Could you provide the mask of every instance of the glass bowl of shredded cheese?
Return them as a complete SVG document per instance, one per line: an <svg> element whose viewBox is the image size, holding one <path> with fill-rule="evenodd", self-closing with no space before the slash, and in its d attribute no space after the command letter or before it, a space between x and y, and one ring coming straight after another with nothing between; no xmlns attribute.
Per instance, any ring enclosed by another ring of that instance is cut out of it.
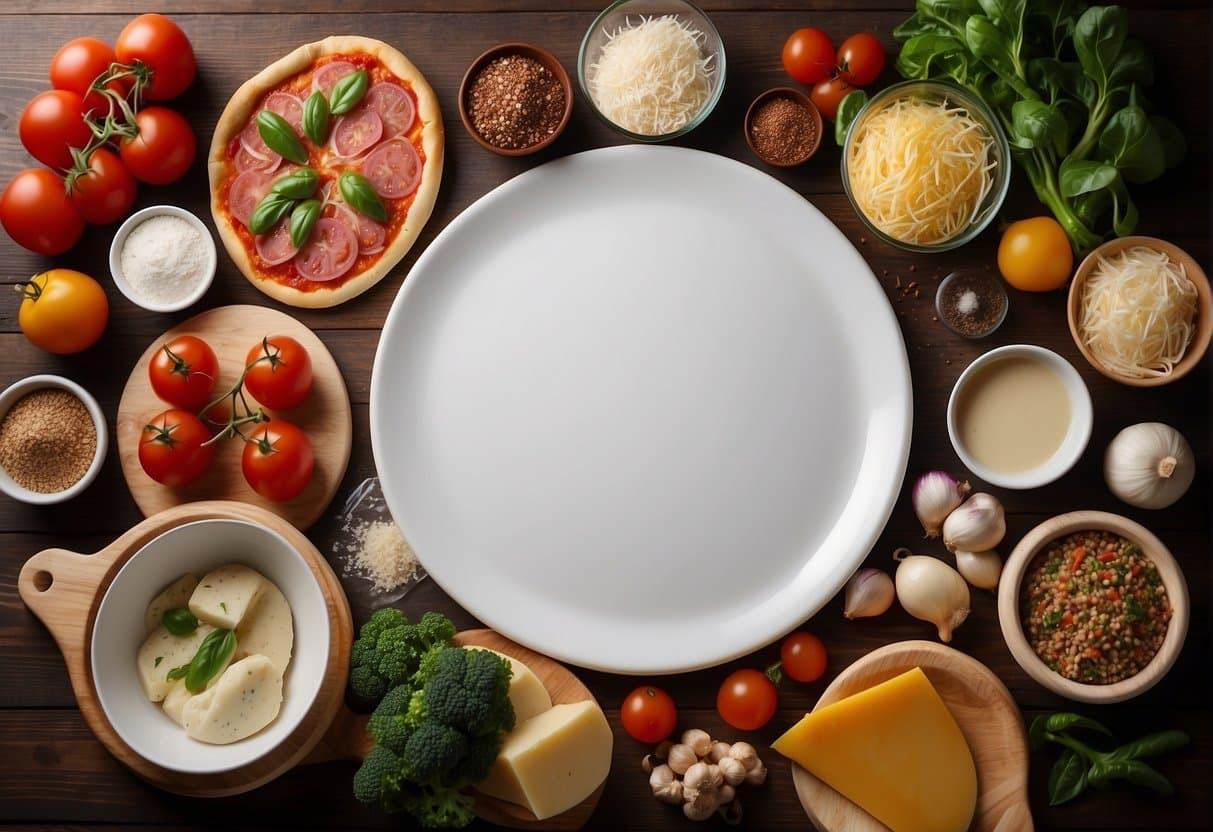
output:
<svg viewBox="0 0 1213 832"><path fill-rule="evenodd" d="M583 94L596 114L615 129L634 140L644 142L661 142L687 134L709 116L723 92L726 67L725 51L718 31L703 11L686 0L617 0L598 15L582 40L578 61L578 79Z"/></svg>
<svg viewBox="0 0 1213 832"><path fill-rule="evenodd" d="M1008 142L997 120L980 99L954 84L931 81L911 81L892 85L872 98L848 128L841 164L843 186L859 218L883 241L908 250L927 253L954 249L972 240L990 224L1002 205L1009 186L1011 169Z"/></svg>
<svg viewBox="0 0 1213 832"><path fill-rule="evenodd" d="M1213 335L1213 299L1208 278L1196 260L1180 248L1163 240L1142 235L1110 240L1092 251L1080 264L1071 283L1068 301L1068 322L1073 339L1086 360L1103 375L1129 386L1148 387L1163 385L1184 376L1201 361Z"/></svg>

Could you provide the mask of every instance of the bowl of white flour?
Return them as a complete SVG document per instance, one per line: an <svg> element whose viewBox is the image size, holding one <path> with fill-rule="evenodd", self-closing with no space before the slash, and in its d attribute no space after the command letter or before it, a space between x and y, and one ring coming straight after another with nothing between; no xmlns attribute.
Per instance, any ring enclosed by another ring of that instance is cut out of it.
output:
<svg viewBox="0 0 1213 832"><path fill-rule="evenodd" d="M183 209L168 204L144 208L130 216L118 230L111 246L109 259L111 275L119 290L136 305L154 312L171 312L187 308L202 298L211 284L217 267L216 245L208 229L198 217Z"/></svg>

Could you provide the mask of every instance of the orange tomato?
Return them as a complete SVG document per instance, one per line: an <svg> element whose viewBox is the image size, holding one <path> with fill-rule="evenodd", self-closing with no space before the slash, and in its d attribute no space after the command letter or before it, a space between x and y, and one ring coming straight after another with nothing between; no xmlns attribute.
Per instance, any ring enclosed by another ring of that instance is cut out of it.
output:
<svg viewBox="0 0 1213 832"><path fill-rule="evenodd" d="M22 331L31 342L42 349L55 354L67 354L79 352L93 345L102 335L108 320L108 301L104 290L96 280L80 272L67 269L51 269L32 278L30 282L19 287L24 297L20 306L18 318Z"/></svg>
<svg viewBox="0 0 1213 832"><path fill-rule="evenodd" d="M1063 287L1071 277L1073 268L1073 254L1068 237L1058 222L1051 217L1041 216L1012 223L1005 231L999 245L997 259L1000 272L1006 281L1016 289L1034 292L1052 291Z"/></svg>

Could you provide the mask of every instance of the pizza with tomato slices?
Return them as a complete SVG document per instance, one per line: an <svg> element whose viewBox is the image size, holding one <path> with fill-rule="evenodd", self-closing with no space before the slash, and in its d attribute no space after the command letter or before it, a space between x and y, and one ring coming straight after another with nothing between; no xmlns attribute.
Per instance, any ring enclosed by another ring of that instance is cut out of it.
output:
<svg viewBox="0 0 1213 832"><path fill-rule="evenodd" d="M229 102L216 125L208 163L214 220L224 245L241 272L263 293L297 307L329 307L353 298L380 281L408 252L432 212L443 168L443 130L438 101L428 82L403 54L381 41L357 36L335 36L299 47L243 84Z"/></svg>

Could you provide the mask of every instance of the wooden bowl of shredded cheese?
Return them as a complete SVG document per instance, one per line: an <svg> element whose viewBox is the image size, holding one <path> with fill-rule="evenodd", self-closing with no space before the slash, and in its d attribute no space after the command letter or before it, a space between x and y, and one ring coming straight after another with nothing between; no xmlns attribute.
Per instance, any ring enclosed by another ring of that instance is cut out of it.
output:
<svg viewBox="0 0 1213 832"><path fill-rule="evenodd" d="M1086 360L1103 375L1126 385L1142 387L1161 386L1184 376L1203 358L1213 334L1213 299L1208 278L1202 268L1190 255L1171 243L1153 237L1133 236L1111 240L1092 251L1079 266L1071 284L1068 301L1068 322L1073 339Z"/></svg>

